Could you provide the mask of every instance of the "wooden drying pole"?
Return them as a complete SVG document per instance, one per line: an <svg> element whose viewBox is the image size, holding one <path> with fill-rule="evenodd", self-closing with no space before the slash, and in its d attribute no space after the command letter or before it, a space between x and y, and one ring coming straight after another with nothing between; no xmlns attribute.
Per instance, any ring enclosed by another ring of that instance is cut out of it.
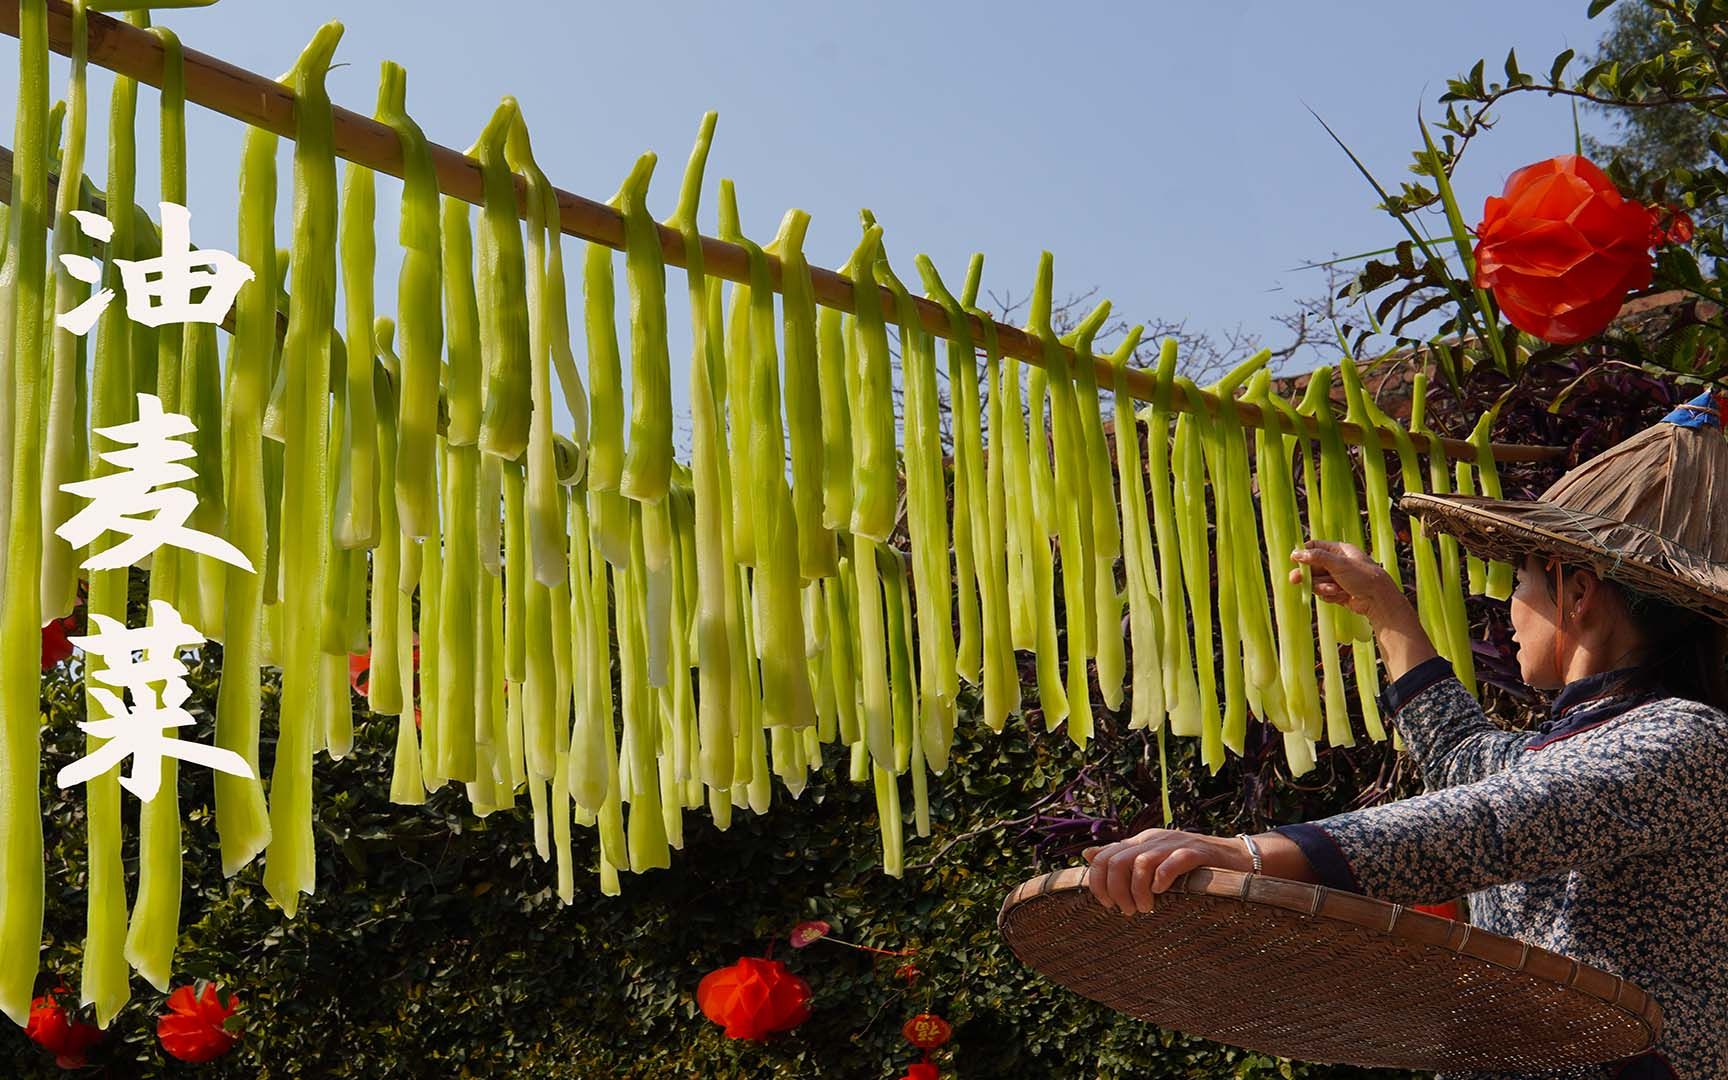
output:
<svg viewBox="0 0 1728 1080"><path fill-rule="evenodd" d="M295 94L280 83L192 49L183 50L186 100L293 140ZM154 34L91 10L87 18L88 62L159 88L164 61L164 48ZM402 178L403 160L395 131L339 105L333 109L335 154L368 169ZM622 213L604 204L555 187L563 234L621 250L625 244ZM428 142L440 191L477 206L484 200L480 164L455 149ZM706 273L746 284L750 275L743 247L703 235L702 256ZM816 302L846 312L855 312L853 281L837 272L813 266L809 268ZM1021 329L995 321L996 337L1005 356L1044 367L1044 344ZM1201 391L1198 399L1177 387L1177 410L1212 412L1232 404L1246 426L1263 427L1260 408L1246 402L1221 402L1216 395ZM71 52L71 7L65 0L47 0L50 48L66 56ZM1506 462L1548 461L1564 456L1565 447L1492 444L1495 460ZM955 336L945 309L932 301L913 298L921 328L944 339ZM1465 460L1475 460L1477 448L1464 440L1411 435L1418 448ZM660 224L659 235L666 263L686 267L681 233ZM1145 370L1131 369L1125 375L1131 397L1151 402L1156 380ZM17 37L18 7L0 2L0 32ZM899 323L897 304L887 288L876 289L885 320ZM1366 434L1358 424L1340 420L1337 426L1346 443L1361 445ZM1103 359L1094 360L1101 386L1113 385L1116 370ZM983 341L983 322L969 315L972 341ZM769 268L774 287L779 291L779 260L769 255ZM525 217L525 181L516 176L520 212ZM1311 418L1303 418L1306 435L1317 438L1319 428ZM1063 346L1060 355L1072 365L1073 350Z"/></svg>

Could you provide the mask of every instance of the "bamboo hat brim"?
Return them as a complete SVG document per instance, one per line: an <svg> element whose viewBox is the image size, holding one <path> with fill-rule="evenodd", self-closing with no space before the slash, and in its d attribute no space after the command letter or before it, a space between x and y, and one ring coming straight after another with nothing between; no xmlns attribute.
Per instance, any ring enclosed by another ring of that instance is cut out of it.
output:
<svg viewBox="0 0 1728 1080"><path fill-rule="evenodd" d="M1643 1052L1661 1037L1662 1009L1646 992L1617 976L1555 953L1453 921L1351 893L1264 876L1211 868L1192 870L1155 898L1154 910L1127 917L1104 908L1085 885L1087 867L1074 867L1028 880L1008 894L998 925L1017 957L1052 981L1128 1015L1174 1030L1296 1060L1387 1068L1521 1073L1617 1060Z"/></svg>
<svg viewBox="0 0 1728 1080"><path fill-rule="evenodd" d="M1728 623L1728 567L1639 525L1542 502L1490 499L1485 497L1414 494L1404 496L1399 505L1429 526L1454 536L1468 551L1482 558L1517 563L1530 554L1555 555L1568 565L1586 565L1602 578L1617 581L1635 590Z"/></svg>
<svg viewBox="0 0 1728 1080"><path fill-rule="evenodd" d="M1478 557L1516 562L1531 554L1559 557L1563 563L1584 566L1631 589L1728 623L1728 443L1721 428L1721 406L1708 393L1676 409L1669 416L1567 472L1534 501L1423 494L1405 495L1401 507L1431 527L1450 534Z"/></svg>

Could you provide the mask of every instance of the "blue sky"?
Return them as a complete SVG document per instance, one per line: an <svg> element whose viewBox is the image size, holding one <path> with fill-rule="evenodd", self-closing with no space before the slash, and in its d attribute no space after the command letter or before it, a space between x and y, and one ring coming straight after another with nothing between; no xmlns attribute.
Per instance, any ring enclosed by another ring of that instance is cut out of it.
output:
<svg viewBox="0 0 1728 1080"><path fill-rule="evenodd" d="M1324 286L1319 272L1291 269L1307 262L1383 246L1399 238L1364 183L1304 107L1317 110L1389 184L1405 177L1420 105L1432 115L1445 80L1485 55L1496 72L1509 46L1537 73L1564 47L1588 54L1603 26L1584 17L1585 0L1453 0L1443 5L1336 0L1209 0L1205 3L720 3L401 0L225 0L210 9L162 13L187 46L272 76L286 70L320 21L338 18L348 27L328 84L336 102L370 114L381 59L407 67L409 107L433 140L466 147L504 93L520 99L544 170L562 187L604 200L645 148L662 158L649 206L664 217L703 110L721 114L704 201L704 231L712 233L717 178L736 180L746 234L766 241L791 205L814 215L806 250L814 264L838 267L856 241L858 208L874 209L902 275L913 281L911 255L925 251L956 284L972 251L986 253L985 288L1024 294L1043 248L1055 252L1058 292L1096 289L1129 318L1186 320L1192 329L1277 334L1270 319ZM1514 167L1571 149L1571 108L1533 94L1510 103L1498 128L1473 147L1455 183L1471 217ZM233 250L239 124L194 107L189 125L194 242ZM380 181L380 310L393 307L395 181ZM101 179L108 76L93 71L91 172ZM679 410L687 372L682 287L670 280ZM9 115L16 88L16 44L0 41L0 113ZM154 94L141 100L141 145L154 146ZM152 178L143 177L139 200L154 202Z"/></svg>

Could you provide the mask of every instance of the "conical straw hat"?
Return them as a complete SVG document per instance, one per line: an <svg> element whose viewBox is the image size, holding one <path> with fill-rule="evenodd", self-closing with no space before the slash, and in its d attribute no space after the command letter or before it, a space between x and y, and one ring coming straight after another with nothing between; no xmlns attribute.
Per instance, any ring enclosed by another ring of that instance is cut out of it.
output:
<svg viewBox="0 0 1728 1080"><path fill-rule="evenodd" d="M1635 590L1728 622L1728 447L1716 404L1708 392L1669 414L1664 420L1566 473L1535 501L1413 494L1403 497L1400 506L1432 528L1452 534L1474 555L1516 563L1531 553L1555 556L1570 565L1581 565Z"/></svg>

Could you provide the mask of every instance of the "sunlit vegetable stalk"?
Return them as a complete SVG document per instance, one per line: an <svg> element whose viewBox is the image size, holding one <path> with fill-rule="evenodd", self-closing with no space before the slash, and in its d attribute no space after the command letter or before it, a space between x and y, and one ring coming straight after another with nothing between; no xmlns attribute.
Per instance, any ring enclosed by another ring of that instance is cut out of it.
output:
<svg viewBox="0 0 1728 1080"><path fill-rule="evenodd" d="M324 404L328 396L336 271L336 193L332 113L323 81L343 28L334 22L320 28L287 79L295 93L294 212L291 307L282 361L287 373L284 505L288 508L322 507L325 501L327 422ZM270 789L271 842L263 877L269 893L289 916L297 910L299 893L312 893L315 882L311 805L312 729L318 715L319 661L317 646L323 568L321 555L327 544L320 514L288 511L283 514L285 648L280 729Z"/></svg>
<svg viewBox="0 0 1728 1080"><path fill-rule="evenodd" d="M1091 699L1086 672L1086 658L1092 655L1096 617L1093 590L1092 496L1072 379L1051 323L1053 256L1042 253L1029 308L1028 332L1041 342L1051 405L1051 443L1054 451L1053 490L1062 492L1052 505L1052 519L1060 544L1067 655L1067 724L1070 737L1083 748L1094 732ZM1041 431L1034 452L1034 462L1043 448Z"/></svg>
<svg viewBox="0 0 1728 1080"><path fill-rule="evenodd" d="M786 418L790 447L794 517L797 529L799 569L806 581L836 574L838 551L832 530L824 523L824 435L822 431L824 397L844 398L844 377L824 386L820 377L816 306L803 244L810 217L805 211L793 209L786 213L778 234L768 249L778 257L781 265Z"/></svg>
<svg viewBox="0 0 1728 1080"><path fill-rule="evenodd" d="M247 131L241 177L238 257L254 269L255 277L240 290L228 366L232 374L228 415L230 442L227 502L230 520L226 536L257 569L264 565L265 520L262 418L276 344L275 259L276 165L277 135L255 128ZM215 742L240 755L253 767L254 779L218 772L214 776L217 823L225 875L230 876L252 861L270 843L270 824L259 772L259 741L261 717L261 640L264 581L259 573L230 566L225 591L223 675L218 687Z"/></svg>
<svg viewBox="0 0 1728 1080"><path fill-rule="evenodd" d="M517 121L518 107L515 98L504 97L472 150L482 169L484 196L478 252L478 280L482 353L485 369L485 402L479 439L480 449L503 460L515 460L526 450L531 422L531 397L529 321L526 305L525 263L515 187L505 151L507 137Z"/></svg>
<svg viewBox="0 0 1728 1080"><path fill-rule="evenodd" d="M88 887L80 998L94 1006L98 1026L106 1027L130 997L124 942L128 912L122 846L121 798L116 769L86 783ZM121 283L115 259L132 257L136 171L135 124L137 84L134 78L115 76L110 105L107 195L113 227L103 287L118 289ZM100 315L92 378L91 431L132 420L135 406L131 381L130 335L123 305L111 304ZM89 572L87 618L99 614L123 623L128 615L129 568ZM240 829L223 824L224 814L233 815L237 806L231 798L224 804L219 788L217 811L223 846L239 842ZM75 66L84 60L84 4L73 6ZM86 677L86 716L100 716L99 704L89 691L99 684ZM92 453L91 475L109 475L118 468ZM90 552L100 552L121 537L93 540ZM96 751L106 740L87 736L86 752ZM217 739L223 746L224 726L219 696ZM273 190L267 200L260 191L252 196L254 205L265 200L274 208ZM246 259L248 249L243 229L240 258ZM11 865L0 864L11 889ZM10 461L10 443L8 439L0 461ZM235 641L235 656L244 655L243 643ZM0 332L7 353L12 336ZM98 439L92 434L87 445L94 451ZM259 274L260 282L271 282L272 275ZM9 293L13 285L7 281L0 293ZM269 285L255 284L252 288L268 291Z"/></svg>
<svg viewBox="0 0 1728 1080"><path fill-rule="evenodd" d="M972 306L982 269L982 258L974 255L968 273L963 300L969 313L979 318L984 328L985 376L988 397L986 421L990 435L989 452L986 459L981 433L974 438L974 466L983 458L983 485L974 486L973 514L983 527L982 542L975 542L975 562L984 599L982 640L984 677L984 721L992 730L1001 731L1008 715L1020 707L1020 687L1011 612L1018 605L1009 591L1010 569L1019 559L1010 554L1005 461L1017 442L1005 429L1002 377L1003 360L993 320ZM984 513L978 515L976 507L979 497L984 500ZM1019 420L1019 403L1016 396L1013 415Z"/></svg>
<svg viewBox="0 0 1728 1080"><path fill-rule="evenodd" d="M404 181L398 237L404 253L398 279L397 317L400 325L402 373L399 396L396 496L401 530L417 540L436 535L438 527L438 493L435 462L443 326L441 315L441 245L439 195L429 149L421 128L405 113L406 74L399 66L386 61L382 70L377 118L395 131L404 161ZM509 204L514 233L514 195ZM493 163L488 175L495 174L499 164ZM498 182L492 175L489 190Z"/></svg>
<svg viewBox="0 0 1728 1080"><path fill-rule="evenodd" d="M647 191L657 159L652 152L643 154L620 190L617 201L624 217L626 273L629 290L631 322L632 415L628 449L618 490L623 496L645 503L662 499L669 487L673 458L672 420L665 298L665 272L657 224L646 208Z"/></svg>
<svg viewBox="0 0 1728 1080"><path fill-rule="evenodd" d="M529 347L531 403L530 428L525 455L526 517L529 563L534 580L547 588L567 579L566 553L553 444L551 370L553 327L552 298L548 267L550 249L560 244L556 201L551 185L534 160L526 125L519 113L507 142L507 155L513 169L528 177L527 200L529 205L526 285L529 314Z"/></svg>
<svg viewBox="0 0 1728 1080"><path fill-rule="evenodd" d="M1163 674L1161 601L1138 427L1126 379L1127 364L1139 343L1144 328L1136 325L1109 358L1113 371L1115 453L1120 494L1120 540L1123 556L1133 669L1130 729L1162 730L1167 711Z"/></svg>
<svg viewBox="0 0 1728 1080"><path fill-rule="evenodd" d="M41 489L41 613L44 620L70 614L77 601L78 567L83 555L54 532L77 511L80 502L60 485L85 479L87 442L83 435L87 410L84 383L86 338L59 324L57 317L51 334L47 384ZM52 273L51 312L68 313L83 303L90 293L89 284L75 278L64 260L88 257L91 245L71 211L80 209L79 196L83 188L86 133L86 52L84 7L80 3L73 8L73 60L67 95L66 133L61 156L53 224L54 267Z"/></svg>
<svg viewBox="0 0 1728 1080"><path fill-rule="evenodd" d="M1025 542L1021 551L1030 565L1032 617L1035 636L1036 681L1047 732L1052 731L1070 716L1071 704L1062 678L1055 611L1054 567L1050 540L1057 531L1054 486L1045 421L1047 371L1036 366L1029 371L1028 402L1031 408L1024 451L1028 481L1014 500L1023 519L1021 529ZM1069 621L1072 626L1079 604L1069 607Z"/></svg>
<svg viewBox="0 0 1728 1080"><path fill-rule="evenodd" d="M955 665L958 676L974 684L981 682L983 661L983 623L988 583L979 579L977 537L987 526L982 466L973 467L974 455L982 453L977 376L968 316L942 281L928 255L918 255L915 260L928 297L941 305L948 315L951 334L946 345L953 428L953 514L952 531L954 598L958 613L959 634L955 649ZM946 514L947 500L938 475L939 508ZM976 256L971 265L982 268Z"/></svg>
<svg viewBox="0 0 1728 1080"><path fill-rule="evenodd" d="M1182 564L1184 555L1170 461L1171 433L1171 398L1177 359L1177 342L1168 338L1161 346L1152 403L1145 415L1148 422L1148 482L1151 489L1159 593L1162 600L1162 631L1163 683L1172 734L1197 737L1202 731L1202 710L1186 615L1186 592Z"/></svg>
<svg viewBox="0 0 1728 1080"><path fill-rule="evenodd" d="M934 343L921 327L909 293L883 260L876 263L876 276L895 296L900 324L901 355L905 386L908 529L912 550L921 697L930 722L921 733L925 739L924 754L936 772L945 770L953 736L958 686L952 625L952 578L938 414Z"/></svg>
<svg viewBox="0 0 1728 1080"><path fill-rule="evenodd" d="M0 608L0 774L12 779L0 789L0 854L5 888L0 891L0 1010L21 1027L27 1023L38 967L43 924L44 886L43 842L37 778L39 768L40 594L40 434L38 428L43 391L39 360L43 355L45 276L48 78L48 36L45 0L21 0L19 11L19 86L14 143L13 205L8 226L9 261L16 269L11 325L13 368L9 385L13 423L6 587Z"/></svg>
<svg viewBox="0 0 1728 1080"><path fill-rule="evenodd" d="M1451 534L1442 531L1437 535L1443 604L1440 609L1444 617L1444 639L1436 639L1436 648L1450 660L1460 681L1474 694L1476 687L1461 569L1460 546ZM1413 435L1434 436L1425 423L1427 380L1426 372L1417 372L1412 385L1412 409L1410 429ZM1452 489L1445 453L1429 453L1429 490L1436 495L1450 494Z"/></svg>
<svg viewBox="0 0 1728 1080"><path fill-rule="evenodd" d="M853 496L851 530L855 535L877 542L886 542L895 525L897 494L896 448L891 365L879 288L873 272L881 253L881 227L869 223L862 240L840 272L852 281L858 337L857 384L851 410L853 442Z"/></svg>
<svg viewBox="0 0 1728 1080"><path fill-rule="evenodd" d="M1214 620L1210 597L1211 580L1206 507L1202 425L1209 422L1202 414L1183 412L1176 421L1173 454L1173 485L1174 511L1181 554L1181 565L1192 617L1195 670L1198 681L1198 708L1200 720L1201 760L1214 773L1222 764L1224 758L1213 648ZM1217 590L1221 601L1227 593L1221 581Z"/></svg>
<svg viewBox="0 0 1728 1080"><path fill-rule="evenodd" d="M178 938L182 883L181 836L177 760L165 757L161 764L161 782L158 795L140 808L138 884L125 944L126 960L152 985L164 992L168 987ZM184 68L179 40L167 29L155 26L152 31L164 45L164 67L160 108L162 183L162 201L186 205ZM151 555L151 600L161 599L193 616L186 601L194 563L191 555L164 544ZM181 412L181 378L185 337L179 324L158 327L156 389L165 411ZM19 356L35 355L20 346ZM10 588L18 585L16 578L9 575Z"/></svg>
<svg viewBox="0 0 1728 1080"><path fill-rule="evenodd" d="M1106 300L1081 322L1072 335L1075 359L1076 393L1082 446L1089 474L1088 483L1092 514L1090 527L1093 540L1092 604L1094 611L1092 642L1099 685L1105 703L1112 711L1120 708L1123 698L1122 682L1126 666L1122 626L1123 599L1116 586L1115 559L1123 551L1110 467L1111 454L1103 432L1092 342L1112 309Z"/></svg>
<svg viewBox="0 0 1728 1080"><path fill-rule="evenodd" d="M755 538L758 560L755 588L760 592L762 622L754 628L760 645L763 719L767 726L801 727L815 723L814 703L802 663L803 632L799 602L798 548L794 514L783 465L784 434L780 421L778 361L773 324L773 298L766 257L760 248L739 233L722 238L743 245L749 257L751 284L751 356L729 356L730 363L750 363L749 392L755 403L750 411L756 425L748 432L752 513L758 520Z"/></svg>
<svg viewBox="0 0 1728 1080"><path fill-rule="evenodd" d="M376 200L373 171L349 161L344 170L339 227L340 263L346 310L346 409L341 436L342 455L338 460L336 540L342 548L371 548L386 542L378 518L376 488L379 483L377 433L378 406L374 393L374 286L376 251ZM381 78L376 113L381 119L392 107L391 95L402 96L405 76L401 68L386 62Z"/></svg>

